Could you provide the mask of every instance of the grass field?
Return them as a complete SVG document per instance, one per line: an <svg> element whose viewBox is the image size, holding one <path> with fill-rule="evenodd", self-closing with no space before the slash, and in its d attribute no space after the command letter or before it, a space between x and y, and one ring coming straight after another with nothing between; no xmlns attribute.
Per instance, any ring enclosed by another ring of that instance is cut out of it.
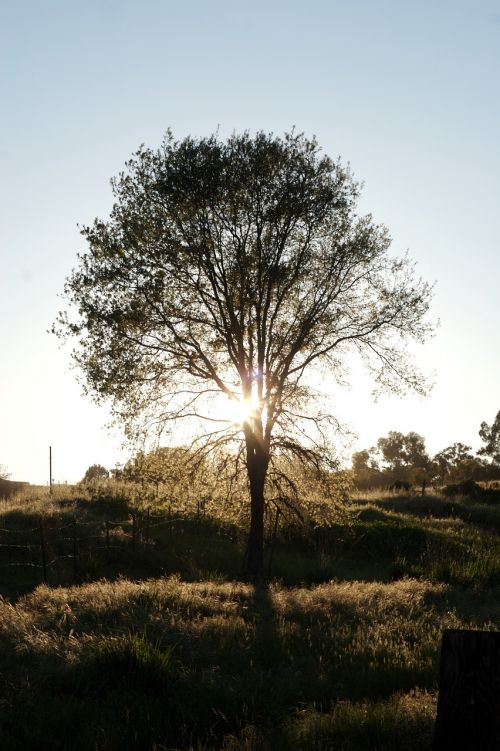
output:
<svg viewBox="0 0 500 751"><path fill-rule="evenodd" d="M149 546L126 547L110 562L96 554L80 561L79 584L73 584L71 565L59 569L53 586L37 583L15 570L1 570L0 631L0 748L53 750L190 749L334 751L430 749L435 718L439 651L442 629L452 627L498 629L500 618L500 508L429 496L424 498L388 496L355 499L348 515L330 529L283 529L275 549L270 581L256 586L243 582L239 576L243 535L236 527L207 519L185 518L172 530L159 527ZM50 501L39 496L14 498L3 504L0 527L12 530L36 525L42 511L48 524L63 524L76 516L81 524L126 515L126 503L96 502L77 490L63 492Z"/></svg>

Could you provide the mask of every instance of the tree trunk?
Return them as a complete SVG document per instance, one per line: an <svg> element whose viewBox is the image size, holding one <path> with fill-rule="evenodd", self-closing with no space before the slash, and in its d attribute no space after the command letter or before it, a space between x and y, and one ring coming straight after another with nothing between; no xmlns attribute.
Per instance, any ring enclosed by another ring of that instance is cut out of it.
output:
<svg viewBox="0 0 500 751"><path fill-rule="evenodd" d="M478 751L500 751L500 633L469 630L444 630L442 642L438 702L433 751Z"/></svg>
<svg viewBox="0 0 500 751"><path fill-rule="evenodd" d="M246 437L247 468L250 491L250 527L243 565L243 573L253 579L258 579L262 573L263 569L264 527L264 489L266 476L269 463L269 456L268 452L259 439L248 431Z"/></svg>

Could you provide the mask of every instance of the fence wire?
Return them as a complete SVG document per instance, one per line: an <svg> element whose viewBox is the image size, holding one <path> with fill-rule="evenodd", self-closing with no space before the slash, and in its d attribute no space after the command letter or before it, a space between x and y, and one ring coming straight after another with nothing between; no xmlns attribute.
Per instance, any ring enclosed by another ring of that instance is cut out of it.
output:
<svg viewBox="0 0 500 751"><path fill-rule="evenodd" d="M48 582L48 571L62 561L73 561L73 572L75 577L79 560L84 557L88 558L94 553L105 551L107 556L113 551L124 551L129 549L124 545L116 544L116 535L119 528L119 540L127 540L127 545L150 544L150 530L169 524L171 528L184 519L169 517L161 517L135 513L124 519L101 522L86 522L75 519L63 525L51 525L46 518L37 527L15 528L0 527L0 556L4 551L12 559L23 553L31 556L32 560L10 560L0 564L0 569L20 567L42 570L44 582ZM12 543L1 539L4 535L8 538L12 534L32 538L25 542L18 539ZM54 555L56 549L73 544L73 552L64 552ZM82 528L92 527L95 533L82 535ZM73 530L73 534L68 533L69 528ZM33 535L37 535L38 539L33 539Z"/></svg>

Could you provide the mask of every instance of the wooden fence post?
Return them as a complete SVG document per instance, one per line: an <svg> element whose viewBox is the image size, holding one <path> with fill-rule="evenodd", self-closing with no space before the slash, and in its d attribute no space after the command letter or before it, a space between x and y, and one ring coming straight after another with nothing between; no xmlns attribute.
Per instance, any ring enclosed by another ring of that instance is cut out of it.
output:
<svg viewBox="0 0 500 751"><path fill-rule="evenodd" d="M136 543L136 534L137 530L136 517L136 513L132 511L132 547L135 551Z"/></svg>
<svg viewBox="0 0 500 751"><path fill-rule="evenodd" d="M44 583L47 583L47 572L46 553L45 540L43 526L43 522L40 522L39 529L40 539L40 543L42 562L43 579Z"/></svg>
<svg viewBox="0 0 500 751"><path fill-rule="evenodd" d="M500 751L500 633L494 632L463 630L446 630L443 635L441 654L438 707L433 746L433 751Z"/></svg>

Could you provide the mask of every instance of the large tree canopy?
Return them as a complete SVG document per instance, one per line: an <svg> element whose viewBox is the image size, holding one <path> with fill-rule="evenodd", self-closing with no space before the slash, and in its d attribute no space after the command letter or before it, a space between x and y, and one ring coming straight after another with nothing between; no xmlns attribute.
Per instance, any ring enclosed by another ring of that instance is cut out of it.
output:
<svg viewBox="0 0 500 751"><path fill-rule="evenodd" d="M360 353L380 385L393 389L403 386L422 390L424 382L406 355L408 338L422 342L430 328L425 319L430 297L430 286L415 277L413 265L407 258L397 259L388 254L390 241L386 228L355 212L360 189L346 168L322 154L316 142L294 132L281 138L261 132L252 137L247 133L222 140L216 135L176 142L169 133L158 151L141 147L112 185L116 200L109 219L82 229L89 248L66 283L66 295L77 317L60 316L62 328L80 339L75 355L94 396L112 398L117 413L130 427L141 414L158 426L173 418L207 417L214 427L205 433L213 442L240 441L250 489L251 525L247 555L247 570L257 574L262 565L264 489L272 479L279 494L285 492L287 459L318 462L322 455L321 443L328 438L329 410L307 407L314 388L309 373L319 366L335 380L349 351ZM229 419L227 411L207 407L207 399L221 395L240 407L241 422Z"/></svg>
<svg viewBox="0 0 500 751"><path fill-rule="evenodd" d="M494 464L500 465L500 410L496 416L491 426L484 422L481 423L479 434L485 445L478 450L478 454L489 457Z"/></svg>
<svg viewBox="0 0 500 751"><path fill-rule="evenodd" d="M88 467L82 480L83 483L88 482L105 479L109 477L109 472L103 465L97 464L93 464Z"/></svg>
<svg viewBox="0 0 500 751"><path fill-rule="evenodd" d="M385 470L390 472L393 481L414 482L424 479L431 471L431 462L426 450L424 438L413 431L405 435L397 431L390 431L387 437L380 438L377 443L377 447L382 456Z"/></svg>

